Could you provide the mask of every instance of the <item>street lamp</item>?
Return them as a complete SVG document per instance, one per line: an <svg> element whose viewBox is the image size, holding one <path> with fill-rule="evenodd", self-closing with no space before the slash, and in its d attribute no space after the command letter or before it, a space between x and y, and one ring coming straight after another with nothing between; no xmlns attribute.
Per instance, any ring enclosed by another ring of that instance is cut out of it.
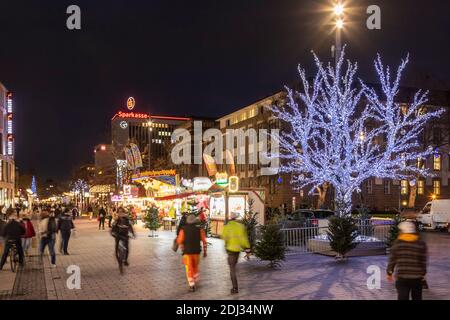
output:
<svg viewBox="0 0 450 320"><path fill-rule="evenodd" d="M336 2L333 9L334 14L336 18L335 23L335 46L334 50L336 62L336 66L337 64L341 54L341 30L343 29L344 25L344 21L343 17L344 13L344 5L340 2Z"/></svg>

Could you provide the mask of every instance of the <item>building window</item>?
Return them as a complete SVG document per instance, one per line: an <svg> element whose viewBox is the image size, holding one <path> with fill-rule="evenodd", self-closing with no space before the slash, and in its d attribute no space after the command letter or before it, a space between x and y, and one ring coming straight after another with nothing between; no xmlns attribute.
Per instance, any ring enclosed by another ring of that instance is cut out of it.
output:
<svg viewBox="0 0 450 320"><path fill-rule="evenodd" d="M384 192L384 194L389 195L387 194L391 194L391 181L387 179L386 178L383 182Z"/></svg>
<svg viewBox="0 0 450 320"><path fill-rule="evenodd" d="M433 194L438 196L439 194L440 196L441 190L441 181L439 180L433 180Z"/></svg>
<svg viewBox="0 0 450 320"><path fill-rule="evenodd" d="M231 119L227 119L226 122L226 126L229 127L231 125L230 120Z"/></svg>
<svg viewBox="0 0 450 320"><path fill-rule="evenodd" d="M441 155L439 154L435 154L433 157L433 166L434 170L441 170Z"/></svg>
<svg viewBox="0 0 450 320"><path fill-rule="evenodd" d="M425 193L425 181L423 180L418 180L417 183L417 194L420 195L424 195Z"/></svg>
<svg viewBox="0 0 450 320"><path fill-rule="evenodd" d="M406 180L401 180L401 194L403 195L407 195L408 193L408 181Z"/></svg>
<svg viewBox="0 0 450 320"><path fill-rule="evenodd" d="M366 181L366 193L368 194L372 194L373 192L373 186L372 182L374 182L370 179Z"/></svg>
<svg viewBox="0 0 450 320"><path fill-rule="evenodd" d="M437 127L434 127L433 130L432 134L433 144L437 145L441 144L441 128Z"/></svg>
<svg viewBox="0 0 450 320"><path fill-rule="evenodd" d="M417 168L421 169L425 169L425 163L424 159L420 158L418 158L417 161Z"/></svg>

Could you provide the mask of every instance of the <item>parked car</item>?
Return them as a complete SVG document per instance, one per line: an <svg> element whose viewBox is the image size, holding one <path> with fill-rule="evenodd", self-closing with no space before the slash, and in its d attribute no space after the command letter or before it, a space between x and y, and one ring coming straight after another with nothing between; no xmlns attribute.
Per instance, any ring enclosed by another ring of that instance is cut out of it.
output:
<svg viewBox="0 0 450 320"><path fill-rule="evenodd" d="M419 230L430 229L434 230L437 229L442 229L446 230L450 232L450 199L437 199L427 203L423 209L419 213L416 219L418 223Z"/></svg>

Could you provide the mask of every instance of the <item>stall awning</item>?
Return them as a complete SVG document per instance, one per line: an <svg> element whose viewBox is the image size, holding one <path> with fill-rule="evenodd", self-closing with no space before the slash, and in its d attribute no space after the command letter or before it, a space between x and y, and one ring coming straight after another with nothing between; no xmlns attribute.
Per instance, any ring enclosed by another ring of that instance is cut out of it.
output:
<svg viewBox="0 0 450 320"><path fill-rule="evenodd" d="M160 197L155 197L154 200L157 201L161 201L179 199L185 198L198 194L197 192L185 192L187 193L183 193L172 195Z"/></svg>
<svg viewBox="0 0 450 320"><path fill-rule="evenodd" d="M95 185L91 187L89 191L91 193L105 193L114 192L115 190L115 186L113 185Z"/></svg>

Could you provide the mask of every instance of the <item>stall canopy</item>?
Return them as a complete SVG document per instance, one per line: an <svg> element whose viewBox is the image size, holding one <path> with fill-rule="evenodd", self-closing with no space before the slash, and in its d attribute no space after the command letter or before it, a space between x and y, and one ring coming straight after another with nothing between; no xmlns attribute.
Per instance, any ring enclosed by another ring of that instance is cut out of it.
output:
<svg viewBox="0 0 450 320"><path fill-rule="evenodd" d="M160 197L155 197L154 200L157 201L173 200L177 199L181 199L185 198L198 194L198 192L184 192L186 193L182 193L173 195L164 196Z"/></svg>
<svg viewBox="0 0 450 320"><path fill-rule="evenodd" d="M113 185L95 185L91 187L89 191L91 193L107 193L114 192L115 190L115 186Z"/></svg>

